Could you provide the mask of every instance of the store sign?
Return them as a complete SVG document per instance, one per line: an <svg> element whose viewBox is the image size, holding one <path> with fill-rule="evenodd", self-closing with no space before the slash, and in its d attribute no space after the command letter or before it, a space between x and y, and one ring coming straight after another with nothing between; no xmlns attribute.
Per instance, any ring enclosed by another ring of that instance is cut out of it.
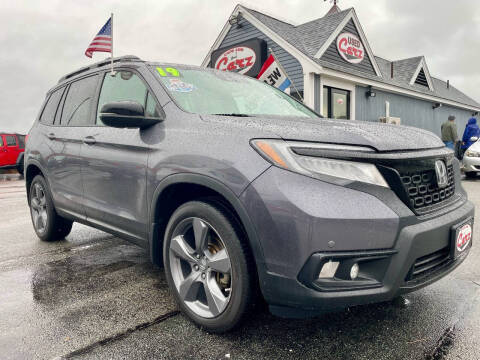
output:
<svg viewBox="0 0 480 360"><path fill-rule="evenodd" d="M266 59L267 52L266 47L266 42L260 39L252 39L241 43L219 49L212 53L210 66L218 70L234 72L245 75L256 77Z"/></svg>
<svg viewBox="0 0 480 360"><path fill-rule="evenodd" d="M362 43L358 37L353 34L349 33L341 33L337 38L337 48L340 55L343 59L351 63L356 64L360 63L364 57L364 48Z"/></svg>
<svg viewBox="0 0 480 360"><path fill-rule="evenodd" d="M220 55L216 62L214 67L218 70L237 72L241 74L245 74L247 72L252 68L256 61L256 55L253 49L248 47L240 46L229 49Z"/></svg>

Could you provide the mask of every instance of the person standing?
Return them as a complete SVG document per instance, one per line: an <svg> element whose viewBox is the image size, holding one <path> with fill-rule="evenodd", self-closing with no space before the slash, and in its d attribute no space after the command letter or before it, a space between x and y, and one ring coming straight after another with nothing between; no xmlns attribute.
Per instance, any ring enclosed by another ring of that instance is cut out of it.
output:
<svg viewBox="0 0 480 360"><path fill-rule="evenodd" d="M453 150L455 149L455 145L458 139L457 131L457 127L455 123L455 116L451 115L447 118L449 119L441 125L441 138L442 140L445 144L445 146Z"/></svg>
<svg viewBox="0 0 480 360"><path fill-rule="evenodd" d="M473 117L469 119L464 131L462 141L462 150L467 150L474 142L470 140L473 137L480 137L480 129L478 125L477 126L477 122L476 118Z"/></svg>

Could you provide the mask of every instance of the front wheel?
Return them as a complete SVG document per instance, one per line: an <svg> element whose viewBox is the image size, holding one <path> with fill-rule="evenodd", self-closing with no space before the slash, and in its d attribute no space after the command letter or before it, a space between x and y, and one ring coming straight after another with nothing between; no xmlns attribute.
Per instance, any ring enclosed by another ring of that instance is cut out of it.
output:
<svg viewBox="0 0 480 360"><path fill-rule="evenodd" d="M192 201L180 206L172 215L166 228L163 250L166 277L170 287L182 311L198 325L214 332L222 332L230 330L237 325L250 305L252 284L249 270L250 266L248 253L245 243L241 241L241 234L231 213L221 205L198 201Z"/></svg>
<svg viewBox="0 0 480 360"><path fill-rule="evenodd" d="M32 221L37 236L44 241L55 241L65 238L70 232L72 228L73 222L60 216L56 213L50 192L45 179L40 175L36 175L30 186L29 197L29 202Z"/></svg>

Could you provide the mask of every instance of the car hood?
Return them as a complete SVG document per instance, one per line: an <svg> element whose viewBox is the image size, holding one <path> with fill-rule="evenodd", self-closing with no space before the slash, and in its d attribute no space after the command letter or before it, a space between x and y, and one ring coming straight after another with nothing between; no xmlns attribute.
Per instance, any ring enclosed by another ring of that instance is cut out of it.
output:
<svg viewBox="0 0 480 360"><path fill-rule="evenodd" d="M428 131L416 128L404 126L365 121L337 120L318 118L313 119L284 117L280 118L268 117L253 117L209 116L201 115L205 121L222 123L228 126L238 126L253 132L255 137L280 137L286 140L293 140L366 146L373 148L380 152L393 151L406 151L439 148L444 146L443 142L434 134Z"/></svg>

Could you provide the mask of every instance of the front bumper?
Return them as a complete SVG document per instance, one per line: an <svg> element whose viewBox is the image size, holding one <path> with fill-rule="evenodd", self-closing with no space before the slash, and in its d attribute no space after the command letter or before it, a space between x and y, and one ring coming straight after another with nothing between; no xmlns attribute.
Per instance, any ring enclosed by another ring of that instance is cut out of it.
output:
<svg viewBox="0 0 480 360"><path fill-rule="evenodd" d="M464 156L463 161L463 167L465 172L480 172L480 157L470 157Z"/></svg>
<svg viewBox="0 0 480 360"><path fill-rule="evenodd" d="M467 256L468 252L453 261L445 260L442 265L418 277L412 277L412 267L418 259L450 249L451 228L474 215L474 207L460 190L461 199L451 204L440 212L422 218L415 216L388 188L374 195L354 189L323 182L276 168L271 168L242 193L242 200L256 227L264 254L266 272L259 274L262 292L272 311L279 315L296 317L350 306L391 300L400 294L415 290L434 282L456 268ZM361 275L358 280L331 284L315 282L322 264L327 258L361 259L360 266L362 275L362 261L368 265L368 282Z"/></svg>

